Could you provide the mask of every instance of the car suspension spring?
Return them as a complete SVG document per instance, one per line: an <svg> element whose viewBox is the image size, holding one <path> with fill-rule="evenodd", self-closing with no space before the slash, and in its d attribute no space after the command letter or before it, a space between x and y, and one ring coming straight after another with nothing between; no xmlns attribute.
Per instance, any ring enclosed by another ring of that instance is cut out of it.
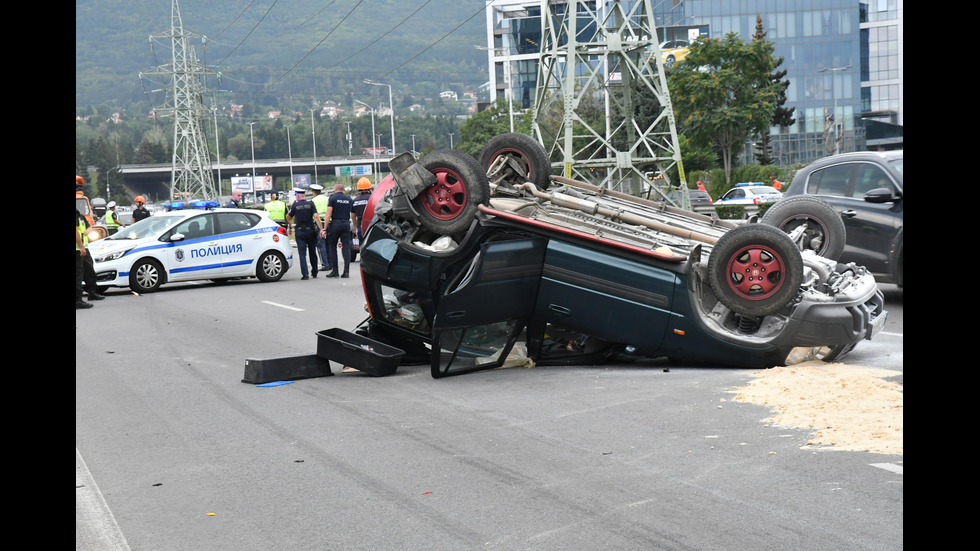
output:
<svg viewBox="0 0 980 551"><path fill-rule="evenodd" d="M758 318L741 315L736 314L736 317L739 331L746 334L756 332L760 326L760 321Z"/></svg>

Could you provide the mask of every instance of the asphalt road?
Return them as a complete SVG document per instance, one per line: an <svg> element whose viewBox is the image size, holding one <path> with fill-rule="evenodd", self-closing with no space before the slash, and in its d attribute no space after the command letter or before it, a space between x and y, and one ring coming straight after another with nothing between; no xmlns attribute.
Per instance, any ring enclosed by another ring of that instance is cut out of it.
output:
<svg viewBox="0 0 980 551"><path fill-rule="evenodd" d="M511 368L434 380L426 367L403 366L389 378L342 374L267 388L241 382L246 359L315 353L317 331L335 327L352 330L365 316L359 278L301 280L296 266L280 283L265 284L250 280L219 285L174 285L144 296L116 290L90 310L76 311L76 548L106 550L426 550L609 549L894 550L903 548L903 456L804 449L807 432L766 426L766 407L732 401L732 388L749 382L750 370L686 366L653 361L641 365ZM891 318L877 341L861 343L847 362L903 371L902 292L885 285Z"/></svg>

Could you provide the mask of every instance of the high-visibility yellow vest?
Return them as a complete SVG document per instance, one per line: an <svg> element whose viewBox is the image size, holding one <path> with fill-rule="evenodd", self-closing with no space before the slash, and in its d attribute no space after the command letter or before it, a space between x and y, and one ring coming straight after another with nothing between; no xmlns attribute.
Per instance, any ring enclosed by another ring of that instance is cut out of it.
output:
<svg viewBox="0 0 980 551"><path fill-rule="evenodd" d="M270 218L276 221L285 221L286 207L285 203L279 200L273 200L265 205L265 210L270 213Z"/></svg>
<svg viewBox="0 0 980 551"><path fill-rule="evenodd" d="M83 246L87 247L88 241L88 237L87 237L85 224L83 221L79 221L77 226L78 230L81 234L83 243ZM76 244L76 251L80 250L79 249L77 243Z"/></svg>
<svg viewBox="0 0 980 551"><path fill-rule="evenodd" d="M324 221L329 203L329 198L322 194L320 194L313 197L312 201L316 207L318 217L319 217L322 223Z"/></svg>
<svg viewBox="0 0 980 551"><path fill-rule="evenodd" d="M108 210L105 216L105 221L107 229L118 229L119 225L115 216L115 212L111 210Z"/></svg>

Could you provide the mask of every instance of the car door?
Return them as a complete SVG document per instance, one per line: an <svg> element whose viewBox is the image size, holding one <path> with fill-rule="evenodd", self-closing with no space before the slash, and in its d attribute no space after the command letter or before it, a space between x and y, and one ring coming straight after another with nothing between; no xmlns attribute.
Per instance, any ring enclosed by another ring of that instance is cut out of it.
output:
<svg viewBox="0 0 980 551"><path fill-rule="evenodd" d="M432 358L431 373L436 378L498 367L503 363L532 314L539 285L547 239L541 238L515 238L502 241L484 242L466 267L455 274L446 284L444 293L440 298L433 324Z"/></svg>
<svg viewBox="0 0 980 551"><path fill-rule="evenodd" d="M672 316L671 307L678 279L674 273L651 265L577 244L553 239L548 244L534 318L538 322L551 324L610 342L631 345L641 353L653 355L661 346Z"/></svg>
<svg viewBox="0 0 980 551"><path fill-rule="evenodd" d="M261 219L259 214L243 212L218 210L214 214L216 222L216 232L213 244L221 262L221 274L227 276L239 276L254 275L253 262L261 252L263 234L253 229Z"/></svg>
<svg viewBox="0 0 980 551"><path fill-rule="evenodd" d="M816 194L829 203L841 214L846 230L846 244L840 259L848 262L852 261L865 266L874 273L888 273L892 245L895 241L901 220L902 202L872 203L864 200L864 195L873 189L888 188L894 196L899 194L897 185L887 172L873 162L855 161L831 166L814 172L808 180L807 192Z"/></svg>
<svg viewBox="0 0 980 551"><path fill-rule="evenodd" d="M221 260L213 249L214 239L214 227L213 214L209 212L203 212L194 216L189 217L179 223L163 237L172 244L172 251L167 257L167 263L168 281L176 281L211 278L221 273ZM175 241L178 236L183 236Z"/></svg>

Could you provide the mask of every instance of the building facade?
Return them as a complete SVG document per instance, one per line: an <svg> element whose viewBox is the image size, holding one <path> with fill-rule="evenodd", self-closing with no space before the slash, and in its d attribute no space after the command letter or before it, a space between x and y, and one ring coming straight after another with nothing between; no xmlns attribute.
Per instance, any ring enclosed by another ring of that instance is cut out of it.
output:
<svg viewBox="0 0 980 551"><path fill-rule="evenodd" d="M795 108L793 126L771 128L772 156L779 165L806 163L832 153L873 149L898 149L903 147L903 0L662 0L651 2L660 41L687 40L697 36L719 38L733 31L747 41L755 34L757 17L761 17L764 31L775 47L774 56L784 58L780 68L787 71L785 78L789 83L786 106ZM488 0L486 10L491 102L499 97L510 99L515 110L530 109L534 101L543 17L548 11L547 0ZM608 9L613 2L608 0L580 1L580 9L595 10ZM743 162L752 162L752 142L746 144L742 156ZM551 0L552 9L557 12L569 5L567 1ZM619 0L619 4L630 5L637 0Z"/></svg>

